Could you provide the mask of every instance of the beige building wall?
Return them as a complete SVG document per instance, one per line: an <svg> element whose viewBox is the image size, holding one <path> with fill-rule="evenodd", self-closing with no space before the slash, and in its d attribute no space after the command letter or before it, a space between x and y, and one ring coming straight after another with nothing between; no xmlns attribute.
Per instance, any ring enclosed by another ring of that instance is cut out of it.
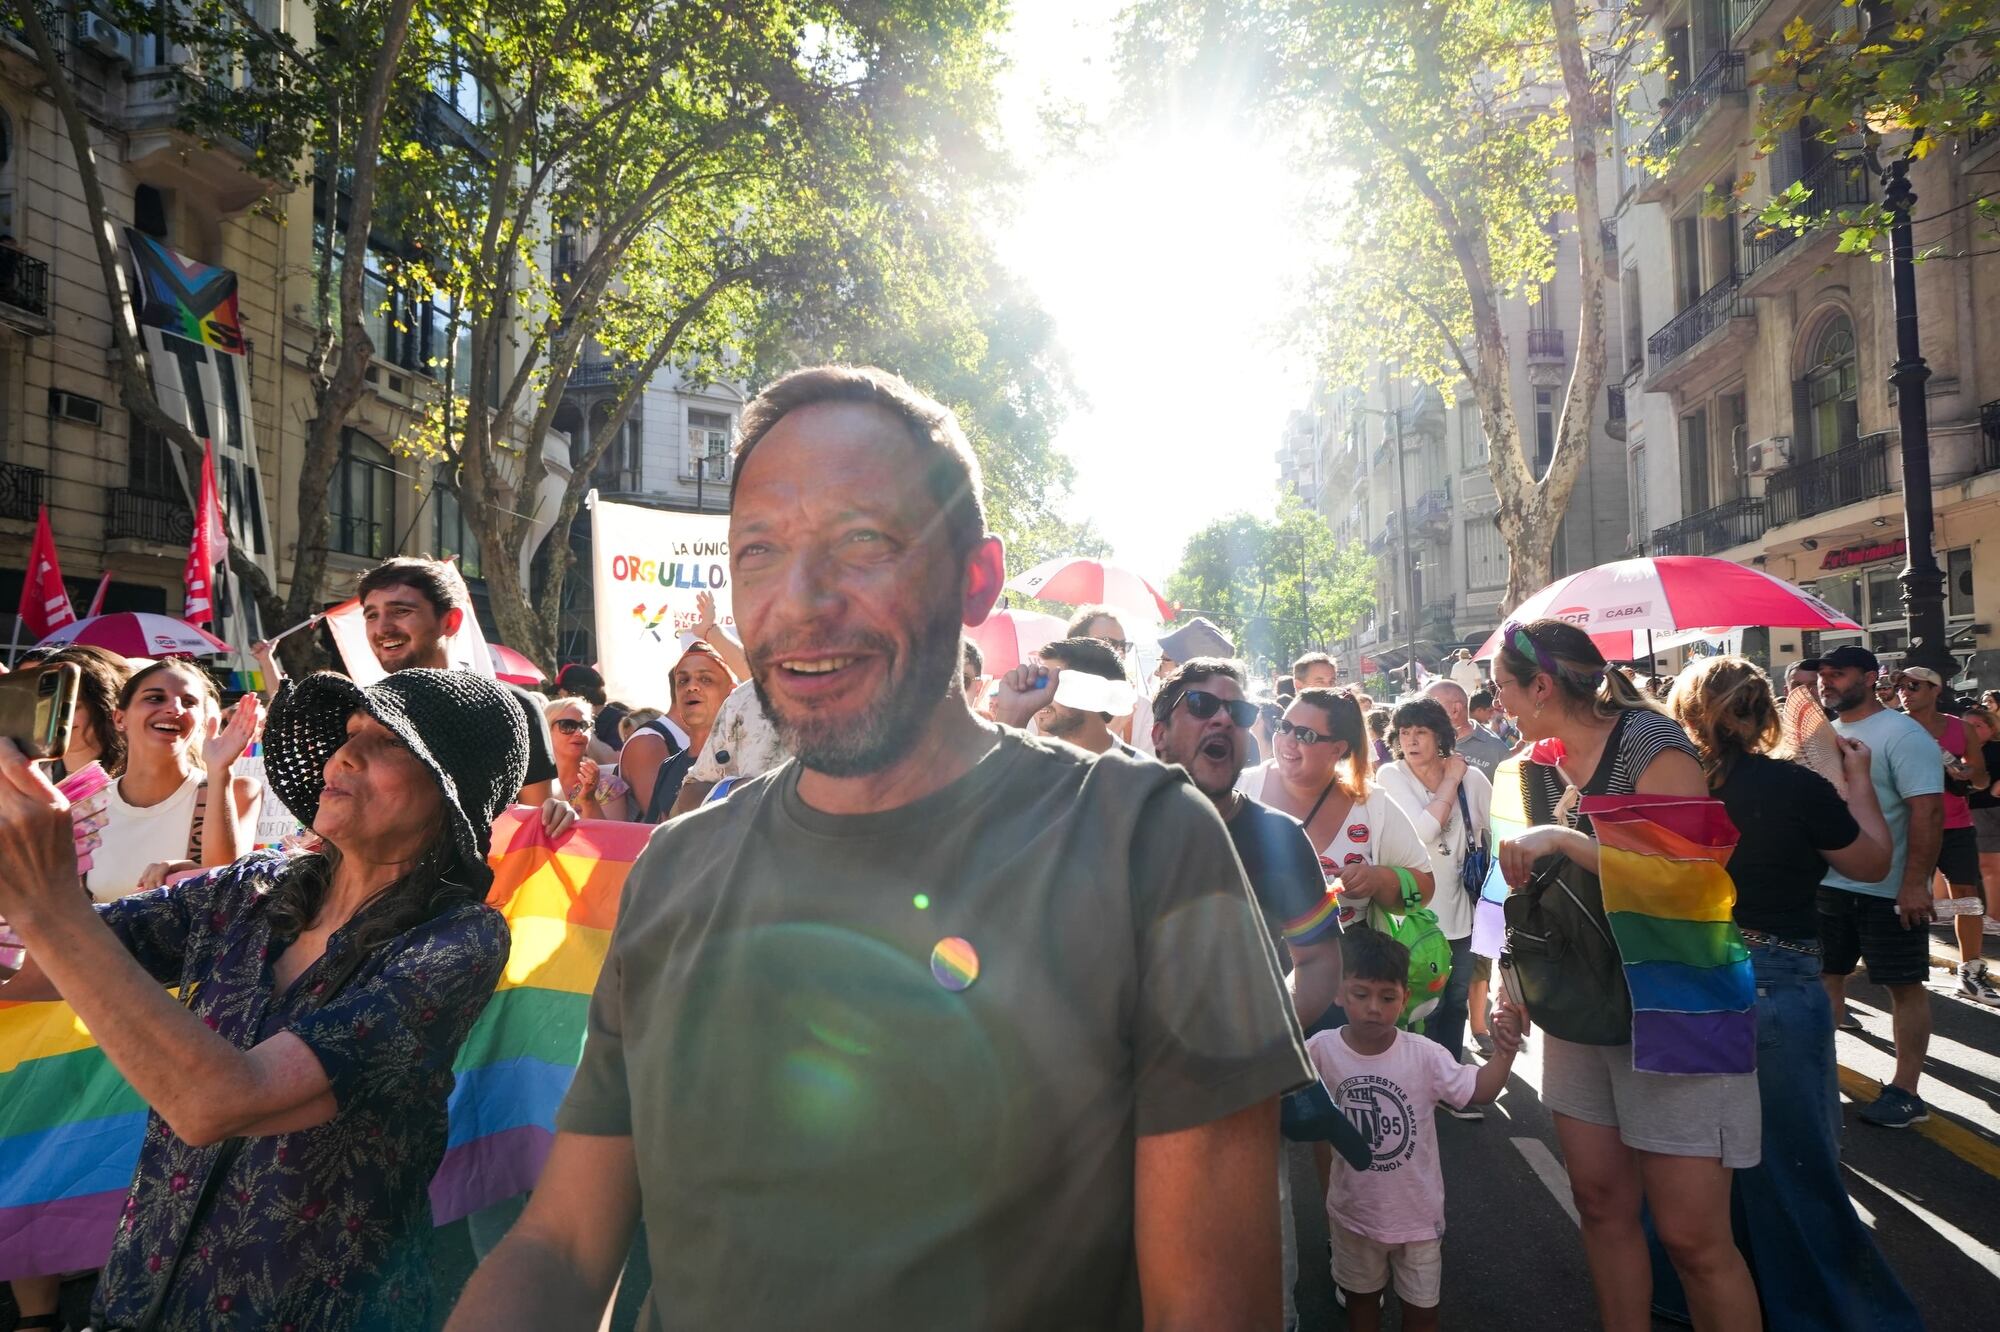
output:
<svg viewBox="0 0 2000 1332"><path fill-rule="evenodd" d="M10 223L14 271L46 264L45 299L38 310L20 283L0 282L0 547L0 614L10 626L39 496L46 506L79 614L101 572L113 574L107 609L181 610L188 504L146 461L110 376L111 309L88 224L73 152L31 53L11 27L0 31L0 113L5 115L7 157L0 193L0 230ZM246 170L248 147L232 140L210 145L173 128L172 62L156 60L149 37L125 33L114 55L65 31L65 64L91 121L92 145L109 209L119 227L137 222L137 192L148 185L164 199L165 243L198 260L236 271L267 520L281 589L287 587L296 550L301 459L314 408L306 362L313 339L314 256L311 194L280 196ZM457 526L440 532L429 467L395 455L390 446L419 416L433 385L427 373L385 358L379 348L369 387L347 424L357 435L355 468L334 478L360 499L346 507L369 520L335 525L322 598L350 595L354 576L385 553L456 550ZM98 422L77 421L51 411L51 389L97 405ZM307 6L286 3L266 16L276 24L310 22ZM567 473L567 440L551 439L551 474Z"/></svg>

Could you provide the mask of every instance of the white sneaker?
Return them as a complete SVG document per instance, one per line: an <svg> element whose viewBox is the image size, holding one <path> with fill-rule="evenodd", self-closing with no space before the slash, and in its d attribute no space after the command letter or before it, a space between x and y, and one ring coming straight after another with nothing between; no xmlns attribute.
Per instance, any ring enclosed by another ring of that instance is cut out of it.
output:
<svg viewBox="0 0 2000 1332"><path fill-rule="evenodd" d="M2000 1007L2000 989L1996 989L1989 979L1987 963L1983 961L1964 964L1958 969L1959 992L1961 996L1988 1006Z"/></svg>

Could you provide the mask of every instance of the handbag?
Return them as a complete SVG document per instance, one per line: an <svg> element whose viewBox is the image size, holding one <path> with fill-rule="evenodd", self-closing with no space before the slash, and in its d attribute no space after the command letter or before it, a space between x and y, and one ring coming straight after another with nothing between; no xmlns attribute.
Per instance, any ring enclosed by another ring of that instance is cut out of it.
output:
<svg viewBox="0 0 2000 1332"><path fill-rule="evenodd" d="M1460 884L1467 894L1476 900L1480 897L1490 872L1492 861L1489 829L1481 828L1475 831L1462 781L1457 790L1458 807L1466 829L1466 848L1459 867Z"/></svg>
<svg viewBox="0 0 2000 1332"><path fill-rule="evenodd" d="M1531 1019L1554 1037L1580 1044L1605 1046L1628 1044L1632 1038L1632 1006L1618 949L1606 921L1598 876L1559 855L1523 888L1504 901L1505 954Z"/></svg>

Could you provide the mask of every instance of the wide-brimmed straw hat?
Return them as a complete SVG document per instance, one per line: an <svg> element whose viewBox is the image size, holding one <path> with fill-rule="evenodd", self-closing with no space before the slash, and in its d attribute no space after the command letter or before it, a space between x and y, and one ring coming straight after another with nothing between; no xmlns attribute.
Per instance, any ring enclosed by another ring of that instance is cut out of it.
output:
<svg viewBox="0 0 2000 1332"><path fill-rule="evenodd" d="M266 778L280 801L308 829L314 824L323 789L326 762L347 741L347 721L359 710L385 727L432 773L443 795L448 829L464 870L481 888L491 880L485 864L494 818L516 799L525 779L528 757L527 723L518 701L496 681L468 672L415 668L396 672L365 688L334 672L317 673L285 688L270 710L263 737Z"/></svg>

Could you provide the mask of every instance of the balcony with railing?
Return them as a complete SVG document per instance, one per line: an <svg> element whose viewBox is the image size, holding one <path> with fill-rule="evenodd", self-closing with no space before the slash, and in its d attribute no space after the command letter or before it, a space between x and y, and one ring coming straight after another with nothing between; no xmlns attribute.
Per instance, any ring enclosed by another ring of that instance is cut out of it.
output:
<svg viewBox="0 0 2000 1332"><path fill-rule="evenodd" d="M1857 443L1829 454L1798 463L1772 476L1767 489L1767 510L1770 526L1777 527L1890 493L1892 488L1889 452L1897 437L1892 431L1862 437Z"/></svg>
<svg viewBox="0 0 2000 1332"><path fill-rule="evenodd" d="M191 544L193 533L193 518L185 497L161 495L131 488L114 488L107 491L106 540L134 540L170 546Z"/></svg>
<svg viewBox="0 0 2000 1332"><path fill-rule="evenodd" d="M1741 266L1746 289L1762 285L1762 278L1772 272L1777 259L1795 249L1803 253L1808 247L1798 243L1815 238L1840 209L1864 206L1870 199L1869 174L1864 163L1857 158L1829 157L1803 174L1797 182L1804 194L1796 209L1809 222L1804 232L1751 219L1742 232Z"/></svg>
<svg viewBox="0 0 2000 1332"><path fill-rule="evenodd" d="M2000 399L1983 404L1980 411L1981 431L1977 455L1976 471L1981 472L2000 470Z"/></svg>
<svg viewBox="0 0 2000 1332"><path fill-rule="evenodd" d="M1697 135L1717 108L1747 106L1744 52L1737 50L1719 50L1664 107L1659 121L1640 151L1648 166L1638 194L1642 201L1655 202L1664 197L1666 183L1683 167L1683 159L1696 147L1721 146L1719 135Z"/></svg>
<svg viewBox="0 0 2000 1332"><path fill-rule="evenodd" d="M1567 361L1565 330L1559 327L1532 327L1527 330L1526 340L1529 361Z"/></svg>
<svg viewBox="0 0 2000 1332"><path fill-rule="evenodd" d="M224 212L234 212L284 189L256 165L270 136L270 127L243 106L242 93L230 78L212 79L179 64L142 65L127 76L124 127L129 135L128 159L134 167L157 169L204 193Z"/></svg>
<svg viewBox="0 0 2000 1332"><path fill-rule="evenodd" d="M11 463L0 463L0 518L34 520L43 500L44 472L39 469Z"/></svg>
<svg viewBox="0 0 2000 1332"><path fill-rule="evenodd" d="M1659 392L1675 385L1701 360L1721 348L1746 340L1754 331L1754 306L1740 293L1740 278L1733 273L1703 294L1647 339L1648 365L1647 391Z"/></svg>
<svg viewBox="0 0 2000 1332"><path fill-rule="evenodd" d="M1675 555L1708 556L1757 541L1765 530L1766 501L1761 497L1738 497L1655 530L1652 535L1652 554L1656 556Z"/></svg>
<svg viewBox="0 0 2000 1332"><path fill-rule="evenodd" d="M48 330L49 294L49 266L43 261L9 244L0 244L0 321L25 332L44 332Z"/></svg>
<svg viewBox="0 0 2000 1332"><path fill-rule="evenodd" d="M1411 505L1412 525L1419 528L1448 525L1452 515L1452 506L1448 488L1439 488L1425 492Z"/></svg>

